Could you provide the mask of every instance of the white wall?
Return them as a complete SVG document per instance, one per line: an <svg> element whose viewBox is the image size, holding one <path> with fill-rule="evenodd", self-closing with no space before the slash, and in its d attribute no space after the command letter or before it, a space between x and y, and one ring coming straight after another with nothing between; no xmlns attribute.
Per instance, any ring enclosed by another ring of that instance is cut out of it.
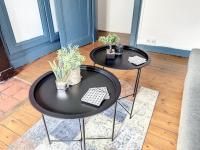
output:
<svg viewBox="0 0 200 150"><path fill-rule="evenodd" d="M142 15L139 32L138 43L155 45L189 50L195 47L200 47L200 0L143 0L143 6Z"/></svg>
<svg viewBox="0 0 200 150"><path fill-rule="evenodd" d="M5 3L9 17L14 34L15 38L17 43L27 40L31 39L38 36L43 35L43 31L39 11L37 0L5 0Z"/></svg>
<svg viewBox="0 0 200 150"><path fill-rule="evenodd" d="M113 32L126 33L131 33L131 29L132 19L133 12L134 0L98 0L98 29L101 30Z"/></svg>

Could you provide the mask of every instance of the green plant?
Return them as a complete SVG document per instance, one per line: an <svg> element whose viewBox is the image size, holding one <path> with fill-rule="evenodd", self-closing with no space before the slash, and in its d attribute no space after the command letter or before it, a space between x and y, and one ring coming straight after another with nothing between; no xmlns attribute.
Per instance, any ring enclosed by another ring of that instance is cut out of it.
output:
<svg viewBox="0 0 200 150"><path fill-rule="evenodd" d="M72 46L71 44L66 47L64 47L57 51L57 55L56 59L51 62L49 61L50 66L56 77L56 80L59 82L67 82L68 80L69 75L72 69L73 70L79 68L82 63L85 59L85 57L80 54L79 50L79 46L77 45Z"/></svg>
<svg viewBox="0 0 200 150"><path fill-rule="evenodd" d="M56 78L56 81L59 82L66 82L68 81L68 77L70 73L71 67L69 64L64 63L63 57L61 56L58 57L52 62L49 61L49 63L54 74Z"/></svg>
<svg viewBox="0 0 200 150"><path fill-rule="evenodd" d="M98 40L100 42L101 42L105 44L109 44L110 45L118 43L120 40L120 38L115 34L110 34L110 33L106 36L100 36Z"/></svg>
<svg viewBox="0 0 200 150"><path fill-rule="evenodd" d="M72 70L79 68L81 64L82 64L85 59L85 57L84 56L80 54L79 50L79 46L77 45L73 45L69 44L68 46L61 48L63 49L58 50L58 56L65 56L63 57L64 59L64 63L66 63L70 65Z"/></svg>

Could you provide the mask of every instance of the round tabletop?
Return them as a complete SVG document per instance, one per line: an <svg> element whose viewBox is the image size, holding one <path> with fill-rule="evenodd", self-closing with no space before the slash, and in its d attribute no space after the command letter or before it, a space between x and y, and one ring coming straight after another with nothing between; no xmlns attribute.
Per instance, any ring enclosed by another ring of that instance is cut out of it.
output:
<svg viewBox="0 0 200 150"><path fill-rule="evenodd" d="M81 73L82 79L80 83L76 85L71 86L65 91L57 90L55 83L55 77L53 72L48 72L37 79L32 85L29 94L30 100L32 105L39 111L44 114L55 117L60 118L70 119L81 118L91 116L101 112L105 110L111 106L116 102L119 97L121 90L121 86L119 80L111 73L107 71L97 67L83 65L81 68ZM106 87L110 95L110 99L103 101L99 108L82 102L81 103L81 99L88 89L94 87Z"/></svg>
<svg viewBox="0 0 200 150"><path fill-rule="evenodd" d="M98 47L92 50L90 54L90 56L94 63L102 66L111 68L116 69L126 70L137 69L141 68L149 64L150 63L150 59L147 53L141 50L140 49L125 45L122 46L123 50L123 54L115 57L115 59L107 59L106 56L106 49L110 48L109 47L108 45L103 45L105 46ZM131 63L129 63L128 58L134 56L138 56L146 59L146 62L140 65L135 65ZM118 47L116 45L112 45L112 48L115 49Z"/></svg>

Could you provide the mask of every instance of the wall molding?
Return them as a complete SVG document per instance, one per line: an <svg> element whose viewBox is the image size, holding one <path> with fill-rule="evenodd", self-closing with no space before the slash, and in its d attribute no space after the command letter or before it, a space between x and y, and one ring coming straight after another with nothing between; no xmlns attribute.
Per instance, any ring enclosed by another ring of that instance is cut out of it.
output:
<svg viewBox="0 0 200 150"><path fill-rule="evenodd" d="M130 45L131 45L136 47L138 36L138 32L139 28L140 20L142 5L143 0L134 0L134 6L133 13L132 26L131 30Z"/></svg>
<svg viewBox="0 0 200 150"><path fill-rule="evenodd" d="M161 53L166 54L178 56L185 57L189 57L191 51L189 50L187 50L172 48L160 46L153 46L149 45L137 44L137 45L136 47L146 51Z"/></svg>

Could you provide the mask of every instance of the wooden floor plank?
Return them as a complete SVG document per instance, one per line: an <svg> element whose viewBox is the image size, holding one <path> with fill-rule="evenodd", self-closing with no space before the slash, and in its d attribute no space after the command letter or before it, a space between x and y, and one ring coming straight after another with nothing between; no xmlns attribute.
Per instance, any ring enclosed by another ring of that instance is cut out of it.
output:
<svg viewBox="0 0 200 150"><path fill-rule="evenodd" d="M157 103L156 111L158 111L164 114L174 117L179 118L180 116L180 110L178 107L177 109L173 107L167 103L168 104L164 103Z"/></svg>
<svg viewBox="0 0 200 150"><path fill-rule="evenodd" d="M30 127L36 123L40 118L41 117L36 117L28 113L26 113L26 111L20 109L18 110L17 110L12 114L9 116L12 117L20 121L26 125L28 125Z"/></svg>
<svg viewBox="0 0 200 150"><path fill-rule="evenodd" d="M20 136L24 134L29 128L29 126L18 120L17 119L10 116L8 117L1 122L0 123L2 125L9 129L15 133Z"/></svg>
<svg viewBox="0 0 200 150"><path fill-rule="evenodd" d="M176 144L167 140L165 140L151 133L148 133L146 137L145 142L143 146L143 150L153 150L151 149L156 150L175 150L176 148Z"/></svg>
<svg viewBox="0 0 200 150"><path fill-rule="evenodd" d="M162 113L158 111L154 110L154 112L153 116L151 120L151 124L152 124L161 128L167 130L176 134L178 133L179 120L180 119L172 116L167 115L164 113Z"/></svg>
<svg viewBox="0 0 200 150"><path fill-rule="evenodd" d="M157 148L153 147L153 146L146 143L145 143L142 148L144 150L159 150Z"/></svg>
<svg viewBox="0 0 200 150"><path fill-rule="evenodd" d="M0 141L0 150L7 150L8 148L8 146L7 145Z"/></svg>
<svg viewBox="0 0 200 150"><path fill-rule="evenodd" d="M37 118L40 118L41 117L41 113L34 108L30 103L28 100L27 102L22 105L18 110L18 111L22 110L20 111L26 112L26 113L31 115Z"/></svg>
<svg viewBox="0 0 200 150"><path fill-rule="evenodd" d="M0 126L0 142L5 143L3 144L9 145L13 142L18 138L20 137L15 133L7 128L1 125Z"/></svg>
<svg viewBox="0 0 200 150"><path fill-rule="evenodd" d="M166 140L174 144L176 144L177 138L177 134L174 133L166 130L162 128L156 126L152 124L151 124L148 130L148 132L162 139L162 140Z"/></svg>

